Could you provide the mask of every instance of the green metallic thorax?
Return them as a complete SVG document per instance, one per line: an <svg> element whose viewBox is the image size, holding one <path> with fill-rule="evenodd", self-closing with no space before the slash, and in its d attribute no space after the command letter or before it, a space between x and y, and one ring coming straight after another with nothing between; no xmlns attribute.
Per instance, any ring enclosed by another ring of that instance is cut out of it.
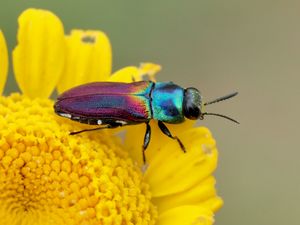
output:
<svg viewBox="0 0 300 225"><path fill-rule="evenodd" d="M184 93L184 89L177 85L170 82L156 82L153 90L151 95L152 99L152 113L153 119L168 123L180 123L184 121L183 109L182 109Z"/></svg>

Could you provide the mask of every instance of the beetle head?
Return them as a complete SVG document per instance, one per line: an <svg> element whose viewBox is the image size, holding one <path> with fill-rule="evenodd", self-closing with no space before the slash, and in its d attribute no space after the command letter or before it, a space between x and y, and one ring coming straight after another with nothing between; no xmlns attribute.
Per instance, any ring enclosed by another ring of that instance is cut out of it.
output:
<svg viewBox="0 0 300 225"><path fill-rule="evenodd" d="M183 103L183 112L185 117L191 120L203 119L202 110L203 107L202 102L202 98L200 92L195 88L190 87L190 88L185 89Z"/></svg>
<svg viewBox="0 0 300 225"><path fill-rule="evenodd" d="M204 106L226 100L235 96L238 94L237 92L224 96L208 102L204 103L202 103L202 97L199 91L195 88L190 87L190 88L185 89L183 103L183 112L185 117L191 120L195 120L200 119L200 120L204 119L204 115L211 115L215 116L222 117L236 123L240 123L239 122L227 116L220 114L214 113L204 112Z"/></svg>

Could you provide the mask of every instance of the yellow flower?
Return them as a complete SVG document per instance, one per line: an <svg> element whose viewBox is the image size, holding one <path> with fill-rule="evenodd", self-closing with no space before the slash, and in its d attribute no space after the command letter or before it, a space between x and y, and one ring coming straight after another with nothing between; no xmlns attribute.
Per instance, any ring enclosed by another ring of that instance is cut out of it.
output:
<svg viewBox="0 0 300 225"><path fill-rule="evenodd" d="M97 224L133 225L137 224L180 225L205 225L213 223L213 214L222 204L222 200L216 195L215 180L212 174L217 164L217 151L215 142L207 128L193 128L193 123L189 122L178 125L169 125L170 130L181 138L187 150L186 155L182 152L177 143L161 134L155 121L151 122L152 130L152 138L146 154L149 167L142 173L141 148L145 127L141 125L128 127L124 143L111 131L88 132L70 137L69 132L89 127L57 116L53 111L53 101L48 99L56 86L60 92L75 85L96 80L105 80L129 82L133 79L138 80L145 75L153 79L154 74L160 70L160 66L150 63L142 64L139 68L131 66L122 69L111 75L111 49L109 41L105 34L99 31L87 31L75 30L65 37L62 23L54 14L44 10L28 9L19 17L18 44L13 53L13 65L16 79L23 94L14 93L6 97L0 95L0 224L6 225ZM0 92L6 79L8 62L5 41L0 31Z"/></svg>

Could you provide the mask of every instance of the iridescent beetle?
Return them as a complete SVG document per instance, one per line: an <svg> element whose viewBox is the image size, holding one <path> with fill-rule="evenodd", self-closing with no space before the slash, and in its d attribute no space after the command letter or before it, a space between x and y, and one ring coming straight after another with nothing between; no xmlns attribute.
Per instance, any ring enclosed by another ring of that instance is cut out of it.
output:
<svg viewBox="0 0 300 225"><path fill-rule="evenodd" d="M149 123L151 119L157 120L159 128L164 134L173 139L177 140L182 150L185 152L184 146L178 137L172 135L164 123L176 124L184 122L185 118L192 120L203 119L205 115L213 115L222 117L238 123L236 120L220 114L203 112L203 106L231 98L238 94L236 92L203 104L200 92L195 88L190 87L185 89L171 82L162 82L140 81L129 83L107 82L97 82L80 85L69 90L60 95L54 106L55 112L59 115L81 123L85 123L93 125L102 125L96 128L83 130L69 133L72 135L87 131L98 130L108 128L114 128L126 125L133 125L142 123L146 123L146 131L142 148L144 164L146 162L145 151L149 143L151 134L151 129Z"/></svg>

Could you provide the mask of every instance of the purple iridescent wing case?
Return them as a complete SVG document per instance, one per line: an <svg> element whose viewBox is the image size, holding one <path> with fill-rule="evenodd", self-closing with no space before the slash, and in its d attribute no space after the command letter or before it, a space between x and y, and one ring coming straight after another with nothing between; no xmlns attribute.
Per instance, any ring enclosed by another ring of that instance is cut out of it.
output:
<svg viewBox="0 0 300 225"><path fill-rule="evenodd" d="M69 90L60 95L56 104L55 105L55 111L62 116L75 120L79 120L81 122L85 122L85 118L90 121L98 121L105 123L110 120L119 121L125 124L142 123L150 120L151 118L150 92L154 83L149 81L143 81L139 82L130 83L108 82L96 82L82 85Z"/></svg>

